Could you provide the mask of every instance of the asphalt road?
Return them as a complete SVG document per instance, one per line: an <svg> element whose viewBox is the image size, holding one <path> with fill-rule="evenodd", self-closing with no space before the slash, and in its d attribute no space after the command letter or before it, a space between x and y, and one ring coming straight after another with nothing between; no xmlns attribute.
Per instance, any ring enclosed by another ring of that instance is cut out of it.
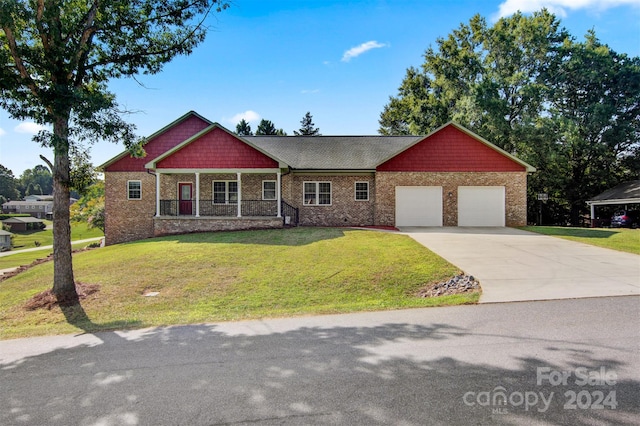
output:
<svg viewBox="0 0 640 426"><path fill-rule="evenodd" d="M393 424L404 425L447 424L457 425L520 424L640 424L640 296L480 305L160 328L134 331L0 341L0 425L221 425Z"/></svg>

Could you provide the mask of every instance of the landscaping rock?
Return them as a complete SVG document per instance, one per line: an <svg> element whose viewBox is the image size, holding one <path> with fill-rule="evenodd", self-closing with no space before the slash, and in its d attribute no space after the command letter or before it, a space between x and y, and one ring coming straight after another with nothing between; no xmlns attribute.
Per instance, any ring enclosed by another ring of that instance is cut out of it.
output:
<svg viewBox="0 0 640 426"><path fill-rule="evenodd" d="M480 283L471 275L460 274L446 281L428 286L420 290L417 295L419 297L435 297L447 295L457 294L478 292L481 290Z"/></svg>

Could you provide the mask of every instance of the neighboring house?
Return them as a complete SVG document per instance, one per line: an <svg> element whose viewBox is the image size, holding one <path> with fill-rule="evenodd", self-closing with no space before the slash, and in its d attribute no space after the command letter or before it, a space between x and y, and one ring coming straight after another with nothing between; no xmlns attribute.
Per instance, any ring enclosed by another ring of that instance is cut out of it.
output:
<svg viewBox="0 0 640 426"><path fill-rule="evenodd" d="M53 201L42 201L31 198L33 199L22 201L11 201L3 203L2 208L3 213L12 214L28 214L37 218L50 218L52 215Z"/></svg>
<svg viewBox="0 0 640 426"><path fill-rule="evenodd" d="M11 248L11 237L12 233L9 232L2 229L0 229L0 251L4 251L12 249Z"/></svg>
<svg viewBox="0 0 640 426"><path fill-rule="evenodd" d="M24 197L24 201L53 201L53 195L28 195Z"/></svg>
<svg viewBox="0 0 640 426"><path fill-rule="evenodd" d="M105 174L105 224L106 244L112 244L155 236L190 232L283 227L285 223L318 226L518 226L526 224L526 194L527 176L534 168L457 124L448 123L426 136L239 136L191 111L149 137L145 146L146 158L137 159L124 152L101 166Z"/></svg>
<svg viewBox="0 0 640 426"><path fill-rule="evenodd" d="M42 220L32 217L13 217L6 219L2 220L2 223L9 226L13 232L20 231L43 229L45 226Z"/></svg>
<svg viewBox="0 0 640 426"><path fill-rule="evenodd" d="M598 219L596 216L596 206L615 205L620 205L625 210L629 209L629 205L635 205L636 209L640 203L640 180L635 180L622 183L599 194L586 202L590 207L591 226L594 227L600 226L603 219Z"/></svg>

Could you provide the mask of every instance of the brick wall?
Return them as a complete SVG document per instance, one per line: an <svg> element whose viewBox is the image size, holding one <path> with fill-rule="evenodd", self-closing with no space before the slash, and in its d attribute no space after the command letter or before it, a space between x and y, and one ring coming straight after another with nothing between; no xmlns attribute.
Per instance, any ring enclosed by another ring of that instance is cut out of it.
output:
<svg viewBox="0 0 640 426"><path fill-rule="evenodd" d="M284 201L299 209L300 225L315 226L365 226L374 224L375 186L375 180L373 174L361 175L330 175L326 176L309 174L287 174L282 178L283 188L282 193ZM331 182L332 194L332 205L321 205L307 206L303 204L303 182ZM369 201L355 201L355 182L369 182Z"/></svg>
<svg viewBox="0 0 640 426"><path fill-rule="evenodd" d="M458 215L457 206L458 186L505 186L505 218L506 226L526 226L526 192L527 176L526 172L378 172L376 176L376 197L378 201L376 207L375 224L395 226L395 186L443 186L443 226L457 226Z"/></svg>
<svg viewBox="0 0 640 426"><path fill-rule="evenodd" d="M105 176L105 244L113 244L153 237L153 217L155 213L155 177L145 172L107 172ZM142 200L128 200L128 180L140 180L142 184Z"/></svg>
<svg viewBox="0 0 640 426"><path fill-rule="evenodd" d="M248 219L228 218L222 219L202 218L198 219L189 217L154 219L156 208L155 192L156 186L155 176L145 172L107 172L105 176L105 196L106 200L105 211L105 226L106 244L113 244L142 239L160 235L194 232L247 229L257 229L282 227L282 218ZM242 198L246 200L262 200L262 180L276 180L276 174L246 174L242 175ZM161 189L161 199L178 200L178 182L191 182L194 187L193 197L195 198L195 174L178 174L176 175L162 175L160 179ZM214 180L223 180L236 181L237 174L200 174L200 197L202 203L210 202L213 198L212 188ZM142 184L142 200L127 200L128 188L127 184L128 180L140 180ZM235 212L238 207L234 205L229 207ZM200 208L205 211L203 203Z"/></svg>
<svg viewBox="0 0 640 426"><path fill-rule="evenodd" d="M196 232L230 231L237 230L262 229L283 228L283 218L278 218L250 219L233 217L225 218L206 218L184 217L178 218L162 217L154 219L154 236L159 236L177 234L182 234Z"/></svg>

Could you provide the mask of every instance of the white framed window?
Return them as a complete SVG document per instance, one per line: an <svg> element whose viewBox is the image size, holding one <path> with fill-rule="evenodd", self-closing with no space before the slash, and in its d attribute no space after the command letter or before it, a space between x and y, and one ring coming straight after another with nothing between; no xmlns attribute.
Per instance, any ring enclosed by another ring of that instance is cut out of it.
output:
<svg viewBox="0 0 640 426"><path fill-rule="evenodd" d="M238 201L238 181L213 181L213 204L236 204Z"/></svg>
<svg viewBox="0 0 640 426"><path fill-rule="evenodd" d="M141 181L139 180L129 180L127 183L128 188L128 192L127 196L128 200L138 200L142 199L141 190Z"/></svg>
<svg viewBox="0 0 640 426"><path fill-rule="evenodd" d="M369 182L364 181L366 182L355 182L355 200L358 201L368 201L369 199Z"/></svg>
<svg viewBox="0 0 640 426"><path fill-rule="evenodd" d="M332 205L332 193L331 182L303 182L303 204L308 206L315 205Z"/></svg>
<svg viewBox="0 0 640 426"><path fill-rule="evenodd" d="M276 200L277 198L276 185L276 181L268 180L264 180L266 181L262 181L262 199L265 200Z"/></svg>

